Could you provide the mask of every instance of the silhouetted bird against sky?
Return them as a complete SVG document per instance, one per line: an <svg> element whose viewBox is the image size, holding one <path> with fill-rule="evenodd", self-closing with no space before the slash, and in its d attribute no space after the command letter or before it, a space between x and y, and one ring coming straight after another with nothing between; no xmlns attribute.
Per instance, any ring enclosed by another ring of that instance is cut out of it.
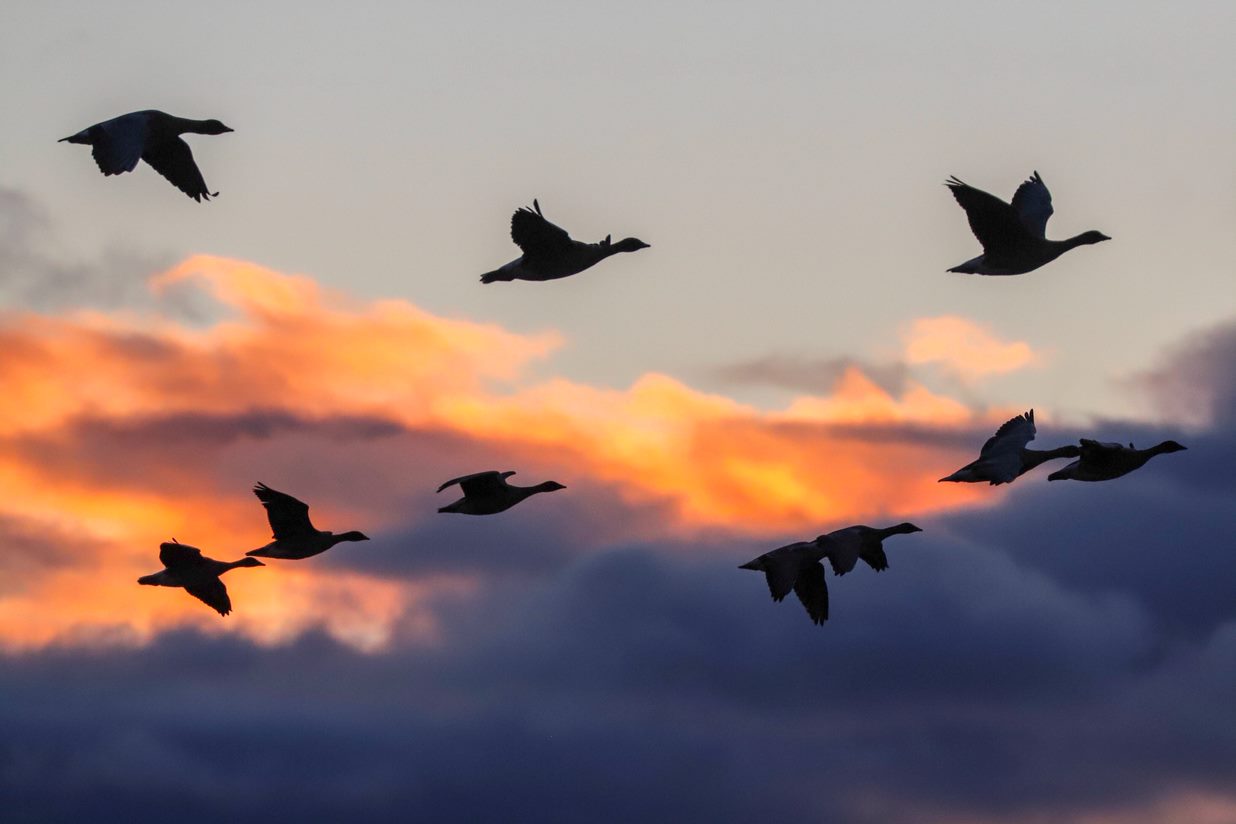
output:
<svg viewBox="0 0 1236 824"><path fill-rule="evenodd" d="M853 569L860 558L878 572L887 569L889 565L882 544L883 540L892 535L922 532L921 528L911 523L904 522L897 525L885 528L874 528L864 525L856 525L831 532L822 537L828 539L826 556L829 560L836 575L843 575Z"/></svg>
<svg viewBox="0 0 1236 824"><path fill-rule="evenodd" d="M246 555L280 559L304 559L324 552L341 542L370 540L367 536L357 530L338 534L317 530L311 523L308 512L308 505L287 494L270 488L259 481L252 490L265 507L275 540L260 548L247 552Z"/></svg>
<svg viewBox="0 0 1236 824"><path fill-rule="evenodd" d="M176 542L174 538L170 543L161 543L159 556L166 569L137 579L139 584L183 588L191 595L205 603L224 616L230 613L232 606L226 588L220 579L222 574L234 568L264 566L262 562L254 558L245 558L232 562L223 562L204 557L198 548Z"/></svg>
<svg viewBox="0 0 1236 824"><path fill-rule="evenodd" d="M1098 231L1089 231L1065 240L1049 240L1045 238L1045 225L1053 212L1050 194L1037 171L1016 190L1011 205L988 193L972 187L953 177L945 183L966 212L972 231L982 245L985 254L947 270L953 272L986 275L1018 275L1037 269L1077 246L1101 242L1111 238Z"/></svg>
<svg viewBox="0 0 1236 824"><path fill-rule="evenodd" d="M1076 457L1081 453L1077 445L1068 445L1050 450L1030 450L1025 445L1035 437L1034 413L1032 409L1022 415L1013 418L1001 425L995 434L982 447L979 458L948 476L940 479L940 482L988 482L992 485L1009 483L1024 473L1046 461L1059 458Z"/></svg>
<svg viewBox="0 0 1236 824"><path fill-rule="evenodd" d="M439 493L451 485L459 484L465 496L446 506L439 508L438 512L477 515L494 514L508 509L534 494L565 489L564 485L554 481L546 481L531 487L512 486L505 480L516 472L485 471L452 479L442 484L438 489Z"/></svg>
<svg viewBox="0 0 1236 824"><path fill-rule="evenodd" d="M522 207L513 214L511 222L511 237L524 253L521 257L481 276L481 283L518 280L543 281L574 275L619 252L632 252L650 246L635 238L627 238L612 244L610 235L599 243L585 243L571 239L566 231L544 219L538 203L535 199L533 209Z"/></svg>
<svg viewBox="0 0 1236 824"><path fill-rule="evenodd" d="M813 623L820 625L829 619L829 596L825 578L825 570L820 560L827 555L832 542L825 536L819 536L813 541L799 542L774 549L738 567L764 572L773 600L780 603L792 589L806 609Z"/></svg>
<svg viewBox="0 0 1236 824"><path fill-rule="evenodd" d="M195 162L189 146L179 135L186 133L214 135L234 131L217 120L195 120L176 117L154 109L126 114L91 126L71 136L57 141L91 145L93 157L103 174L108 176L133 171L139 160L144 160L177 188L198 202L219 195L209 191Z"/></svg>
<svg viewBox="0 0 1236 824"><path fill-rule="evenodd" d="M1116 478L1140 468L1154 456L1185 450L1184 446L1171 439L1148 449L1137 449L1131 443L1127 447L1117 443L1105 443L1081 438L1080 458L1049 475L1049 480L1103 481Z"/></svg>

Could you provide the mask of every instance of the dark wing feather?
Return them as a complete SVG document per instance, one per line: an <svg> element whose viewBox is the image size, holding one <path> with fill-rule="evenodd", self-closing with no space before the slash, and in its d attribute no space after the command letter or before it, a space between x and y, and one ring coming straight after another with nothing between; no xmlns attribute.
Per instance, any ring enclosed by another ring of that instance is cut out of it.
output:
<svg viewBox="0 0 1236 824"><path fill-rule="evenodd" d="M281 540L292 538L317 531L312 524L308 513L309 509L308 505L289 495L270 488L259 481L252 490L265 507L274 539Z"/></svg>
<svg viewBox="0 0 1236 824"><path fill-rule="evenodd" d="M191 595L205 603L224 616L230 613L232 606L225 586L221 580L217 578L198 584L185 587L186 591Z"/></svg>
<svg viewBox="0 0 1236 824"><path fill-rule="evenodd" d="M794 591L815 624L821 625L828 620L829 612L829 597L825 577L825 571L823 565L819 563L813 563L800 572L794 586Z"/></svg>
<svg viewBox="0 0 1236 824"><path fill-rule="evenodd" d="M207 199L218 194L209 192L202 175L195 162L188 144L178 137L172 137L147 147L140 156L151 166L177 188L199 203L203 197Z"/></svg>
<svg viewBox="0 0 1236 824"><path fill-rule="evenodd" d="M1018 213L1011 205L988 193L970 186L954 177L946 182L956 200L966 212L971 229L986 253L998 252L1023 240L1029 234Z"/></svg>
<svg viewBox="0 0 1236 824"><path fill-rule="evenodd" d="M539 203L534 200L535 211L526 207L516 210L511 219L511 238L523 252L525 257L535 260L541 258L551 258L571 248L572 242L568 232L546 220L540 212Z"/></svg>
<svg viewBox="0 0 1236 824"><path fill-rule="evenodd" d="M101 172L107 176L130 172L135 168L142 156L148 132L148 126L145 118L128 115L94 125L88 131L92 148L92 155Z"/></svg>
<svg viewBox="0 0 1236 824"><path fill-rule="evenodd" d="M488 494L507 486L505 479L517 473L513 471L499 472L495 470L491 470L458 477L443 483L436 491L440 492L452 485L459 484L465 495Z"/></svg>
<svg viewBox="0 0 1236 824"><path fill-rule="evenodd" d="M1022 449L1035 438L1036 430L1033 414L1033 408L1027 412L1011 419L1002 424L994 435L986 441L979 455L984 456L990 453L997 444L1010 443L1009 448ZM1016 442L1015 448L1011 445Z"/></svg>
<svg viewBox="0 0 1236 824"><path fill-rule="evenodd" d="M173 541L160 544L159 558L166 568L171 569L183 568L199 564L204 560L200 549Z"/></svg>
<svg viewBox="0 0 1236 824"><path fill-rule="evenodd" d="M1053 212L1051 195L1036 170L1032 176L1020 185L1013 197L1011 205L1028 231L1037 238L1044 238L1046 225Z"/></svg>
<svg viewBox="0 0 1236 824"><path fill-rule="evenodd" d="M879 543L874 546L865 548L860 553L860 558L872 568L878 572L887 569L889 565L884 549Z"/></svg>
<svg viewBox="0 0 1236 824"><path fill-rule="evenodd" d="M1124 453L1125 449L1122 444L1095 441L1094 439L1080 439L1081 449L1080 460L1085 464L1100 469L1112 465Z"/></svg>

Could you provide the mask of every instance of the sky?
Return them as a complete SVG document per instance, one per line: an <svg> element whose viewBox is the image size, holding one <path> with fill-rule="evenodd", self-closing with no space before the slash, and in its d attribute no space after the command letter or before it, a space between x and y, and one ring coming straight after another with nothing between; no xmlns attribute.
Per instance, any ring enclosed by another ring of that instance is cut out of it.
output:
<svg viewBox="0 0 1236 824"><path fill-rule="evenodd" d="M1230 3L854 4L363 3L319 11L299 3L8 3L0 16L0 474L0 798L13 821L404 820L977 822L1236 823L1236 506L1236 283L1235 10ZM222 618L180 591L136 586L173 536L227 561L270 540L255 481L305 499L318 527L372 536L315 558L228 573L234 613ZM946 274L980 248L943 182L951 174L1006 199L1036 169L1055 197L1049 238L1097 229L1113 237L1018 278ZM1004 420L1033 407L1042 449L1088 437L1147 446L1170 437L1188 446L1112 483L1047 483L1044 467L1005 487L941 484ZM888 540L889 570L829 576L832 619L820 628L737 565L777 546L853 524L910 520L925 531ZM148 168L105 179L83 147L55 142L97 121L145 107L225 122L234 133L188 138L215 200L197 205ZM480 285L478 275L514 258L509 214L536 197L547 217L583 240L636 236L652 245L562 281ZM486 519L437 514L442 480L482 469L515 469L522 484L554 478L568 487Z"/></svg>

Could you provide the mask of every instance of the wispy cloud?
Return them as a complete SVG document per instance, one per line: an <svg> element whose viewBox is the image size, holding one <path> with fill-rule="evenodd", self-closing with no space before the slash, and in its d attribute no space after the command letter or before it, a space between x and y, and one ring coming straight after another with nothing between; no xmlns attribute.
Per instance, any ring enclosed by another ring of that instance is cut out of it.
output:
<svg viewBox="0 0 1236 824"><path fill-rule="evenodd" d="M947 315L937 317L917 319L910 324L903 334L906 362L911 365L935 364L965 381L975 381L986 377L1005 374L1041 364L1044 356L1034 351L1027 342L1019 341L1002 341L986 326L963 317Z"/></svg>

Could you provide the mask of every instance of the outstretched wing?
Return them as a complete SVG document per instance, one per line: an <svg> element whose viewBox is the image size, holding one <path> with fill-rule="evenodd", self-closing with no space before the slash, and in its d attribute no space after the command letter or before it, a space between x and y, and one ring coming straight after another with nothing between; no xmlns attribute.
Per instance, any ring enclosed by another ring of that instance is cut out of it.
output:
<svg viewBox="0 0 1236 824"><path fill-rule="evenodd" d="M567 231L551 223L542 216L538 202L534 199L534 209L523 207L514 212L511 222L511 237L524 253L525 257L535 260L539 258L553 257L570 248L572 241Z"/></svg>
<svg viewBox="0 0 1236 824"><path fill-rule="evenodd" d="M829 597L825 577L825 571L823 565L819 563L813 563L800 572L794 586L794 591L814 623L821 626L828 619L829 611Z"/></svg>
<svg viewBox="0 0 1236 824"><path fill-rule="evenodd" d="M225 586L221 580L214 578L199 584L185 587L186 591L191 595L205 603L217 611L222 616L229 614L232 608L229 596Z"/></svg>
<svg viewBox="0 0 1236 824"><path fill-rule="evenodd" d="M207 199L218 194L209 192L202 175L195 162L188 144L178 137L172 137L147 147L140 156L160 174L180 190L199 203L203 197Z"/></svg>
<svg viewBox="0 0 1236 824"><path fill-rule="evenodd" d="M515 474L515 471L500 472L491 470L458 477L443 483L436 491L440 492L452 485L459 484L465 496L470 495L483 495L490 494L507 486L505 479Z"/></svg>
<svg viewBox="0 0 1236 824"><path fill-rule="evenodd" d="M169 569L174 569L197 565L202 562L203 557L200 549L174 541L161 543L159 557L164 566Z"/></svg>
<svg viewBox="0 0 1236 824"><path fill-rule="evenodd" d="M317 532L309 519L308 505L285 493L270 488L259 481L252 490L265 507L274 538L279 541Z"/></svg>
<svg viewBox="0 0 1236 824"><path fill-rule="evenodd" d="M865 547L860 553L860 558L877 572L887 569L889 565L883 546L877 543L874 547Z"/></svg>
<svg viewBox="0 0 1236 824"><path fill-rule="evenodd" d="M1013 197L1011 204L1028 232L1038 238L1044 238L1046 225L1053 212L1051 194L1036 170L1032 176L1020 185Z"/></svg>
<svg viewBox="0 0 1236 824"><path fill-rule="evenodd" d="M986 192L972 187L953 176L946 182L960 206L965 210L971 229L986 253L1002 250L1023 240L1029 233L1013 206Z"/></svg>
<svg viewBox="0 0 1236 824"><path fill-rule="evenodd" d="M89 129L92 147L92 155L101 172L107 176L119 174L133 170L142 156L148 132L147 120L142 116L125 115L96 125Z"/></svg>
<svg viewBox="0 0 1236 824"><path fill-rule="evenodd" d="M1036 436L1033 408L1025 413L1009 420L1000 426L995 434L987 440L982 448L980 456L985 458L997 453L1009 452L1018 453Z"/></svg>

